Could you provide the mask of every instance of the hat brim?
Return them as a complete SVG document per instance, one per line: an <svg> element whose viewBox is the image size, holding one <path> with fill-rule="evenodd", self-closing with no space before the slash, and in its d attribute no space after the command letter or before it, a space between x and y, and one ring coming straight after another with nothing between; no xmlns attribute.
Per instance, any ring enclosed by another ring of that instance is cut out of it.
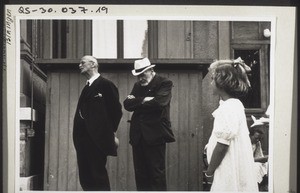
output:
<svg viewBox="0 0 300 193"><path fill-rule="evenodd" d="M137 76L141 74L151 68L155 67L156 66L153 64L145 68L141 71L137 72L134 68L134 70L132 70L132 74L135 76Z"/></svg>
<svg viewBox="0 0 300 193"><path fill-rule="evenodd" d="M254 123L249 127L252 128L258 126L263 126L265 124L261 123Z"/></svg>

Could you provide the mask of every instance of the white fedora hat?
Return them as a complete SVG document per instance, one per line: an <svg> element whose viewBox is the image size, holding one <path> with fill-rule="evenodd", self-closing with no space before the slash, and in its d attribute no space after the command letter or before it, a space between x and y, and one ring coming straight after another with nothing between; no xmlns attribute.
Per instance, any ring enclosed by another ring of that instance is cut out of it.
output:
<svg viewBox="0 0 300 193"><path fill-rule="evenodd" d="M134 70L132 70L132 74L135 76L137 76L141 74L147 70L151 68L155 67L155 65L151 65L151 64L148 58L143 58L145 59L136 60L134 63Z"/></svg>

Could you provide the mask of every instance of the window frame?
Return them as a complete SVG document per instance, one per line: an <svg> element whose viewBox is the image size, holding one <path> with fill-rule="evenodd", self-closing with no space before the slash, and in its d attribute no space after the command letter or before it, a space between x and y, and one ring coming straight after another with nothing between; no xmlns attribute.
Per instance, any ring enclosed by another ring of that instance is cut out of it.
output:
<svg viewBox="0 0 300 193"><path fill-rule="evenodd" d="M257 50L259 51L260 63L260 91L261 107L259 108L246 108L246 113L253 114L264 114L268 107L270 95L270 81L269 70L270 72L269 65L269 59L268 55L270 54L269 51L269 41L254 41L240 42L236 41L231 44L230 53L232 59L234 56L234 51L237 50Z"/></svg>

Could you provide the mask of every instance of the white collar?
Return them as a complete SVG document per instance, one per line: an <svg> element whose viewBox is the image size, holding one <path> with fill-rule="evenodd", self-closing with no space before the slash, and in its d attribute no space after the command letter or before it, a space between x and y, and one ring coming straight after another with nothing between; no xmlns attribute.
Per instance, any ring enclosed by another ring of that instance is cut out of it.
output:
<svg viewBox="0 0 300 193"><path fill-rule="evenodd" d="M96 74L90 78L87 82L89 83L89 86L91 86L94 81L99 77L100 77L100 74L98 73Z"/></svg>

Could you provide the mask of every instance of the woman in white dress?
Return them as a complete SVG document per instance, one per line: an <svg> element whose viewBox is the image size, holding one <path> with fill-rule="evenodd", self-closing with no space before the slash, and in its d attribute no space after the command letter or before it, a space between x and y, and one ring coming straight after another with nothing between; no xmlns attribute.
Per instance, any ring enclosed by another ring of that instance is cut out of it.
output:
<svg viewBox="0 0 300 193"><path fill-rule="evenodd" d="M247 125L244 107L238 97L245 95L250 87L250 83L247 76L246 72L252 70L239 58L236 60L223 60L217 61L211 64L209 70L212 75L212 85L214 89L214 94L218 94L220 97L220 105L212 114L214 118L213 130L208 143L206 146L207 156L209 164L205 175L214 179L211 187L211 191L218 191L222 192L226 191L237 192L258 192L258 185L256 181L256 177L254 171L254 162L252 148Z"/></svg>

